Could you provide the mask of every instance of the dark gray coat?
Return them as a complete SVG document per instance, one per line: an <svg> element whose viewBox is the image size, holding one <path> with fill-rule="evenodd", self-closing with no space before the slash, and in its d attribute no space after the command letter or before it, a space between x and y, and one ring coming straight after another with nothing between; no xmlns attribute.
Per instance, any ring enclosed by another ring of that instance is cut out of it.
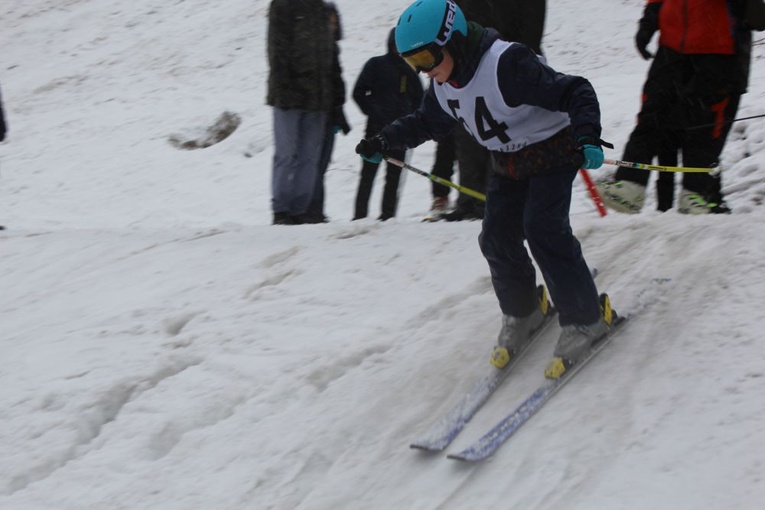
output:
<svg viewBox="0 0 765 510"><path fill-rule="evenodd" d="M282 109L297 109L311 111L330 112L333 108L333 74L334 38L330 29L327 10L323 0L273 0L270 5L268 35L268 54L270 70L268 86L267 104Z"/></svg>
<svg viewBox="0 0 765 510"><path fill-rule="evenodd" d="M468 21L476 21L481 26L495 28L503 39L513 42L519 42L528 46L537 54L541 54L541 46L546 14L546 0L456 0Z"/></svg>

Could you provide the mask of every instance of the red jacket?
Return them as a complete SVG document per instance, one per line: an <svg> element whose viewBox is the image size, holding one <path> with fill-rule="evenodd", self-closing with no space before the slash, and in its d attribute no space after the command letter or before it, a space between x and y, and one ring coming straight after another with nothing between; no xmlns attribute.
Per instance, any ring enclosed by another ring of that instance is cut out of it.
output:
<svg viewBox="0 0 765 510"><path fill-rule="evenodd" d="M729 10L729 0L648 0L648 4L661 3L659 14L660 45L666 46L680 53L687 54L720 54L731 55L735 54L734 31L734 21Z"/></svg>

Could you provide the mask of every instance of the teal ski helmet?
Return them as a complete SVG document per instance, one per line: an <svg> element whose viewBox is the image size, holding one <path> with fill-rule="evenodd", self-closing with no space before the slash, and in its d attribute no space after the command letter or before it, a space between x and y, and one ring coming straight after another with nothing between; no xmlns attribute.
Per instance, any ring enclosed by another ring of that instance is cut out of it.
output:
<svg viewBox="0 0 765 510"><path fill-rule="evenodd" d="M417 0L404 11L400 17L395 30L395 40L397 49L404 59L417 70L426 71L439 64L441 50L452 38L456 31L467 37L467 21L461 10L453 0ZM430 56L436 59L435 63L427 59L413 58L425 50L429 50Z"/></svg>

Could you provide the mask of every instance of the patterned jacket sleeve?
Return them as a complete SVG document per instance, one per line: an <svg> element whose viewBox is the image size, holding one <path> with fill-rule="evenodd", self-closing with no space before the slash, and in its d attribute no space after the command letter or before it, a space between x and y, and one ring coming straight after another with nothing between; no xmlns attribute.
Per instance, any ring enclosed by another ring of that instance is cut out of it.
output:
<svg viewBox="0 0 765 510"><path fill-rule="evenodd" d="M432 86L427 90L420 106L414 113L400 118L384 128L381 132L391 149L413 148L429 140L438 140L449 134L454 128L457 121L451 117L441 109Z"/></svg>

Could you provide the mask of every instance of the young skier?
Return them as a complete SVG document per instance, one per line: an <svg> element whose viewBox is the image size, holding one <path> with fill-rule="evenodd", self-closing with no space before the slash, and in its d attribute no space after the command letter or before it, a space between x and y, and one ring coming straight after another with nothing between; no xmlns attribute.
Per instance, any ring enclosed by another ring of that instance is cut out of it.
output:
<svg viewBox="0 0 765 510"><path fill-rule="evenodd" d="M438 138L460 124L477 142L491 150L493 172L487 187L487 204L478 243L489 265L493 286L503 314L503 323L491 362L501 368L526 347L532 335L543 323L548 299L537 294L535 269L524 244L526 240L558 310L562 331L545 375L555 378L589 354L592 343L609 333L611 312L601 308L596 287L578 242L571 229L569 215L573 181L580 166L593 170L603 164L599 103L591 84L584 78L558 73L526 46L501 40L497 32L468 21L453 0L418 0L403 12L394 31L398 51L413 68L432 79L419 110L388 125L376 137L363 139L355 150L364 158L379 158L386 150L416 147L427 140Z"/></svg>

